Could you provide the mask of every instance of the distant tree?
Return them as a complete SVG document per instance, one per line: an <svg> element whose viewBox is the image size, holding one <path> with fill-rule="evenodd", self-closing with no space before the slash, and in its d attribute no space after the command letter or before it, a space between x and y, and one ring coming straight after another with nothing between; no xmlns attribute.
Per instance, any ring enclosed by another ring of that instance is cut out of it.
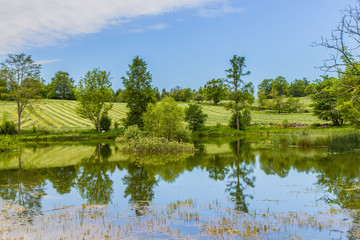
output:
<svg viewBox="0 0 360 240"><path fill-rule="evenodd" d="M171 95L170 94L170 93L165 90L167 89L163 88L161 92L161 99L163 99Z"/></svg>
<svg viewBox="0 0 360 240"><path fill-rule="evenodd" d="M289 94L289 84L284 77L280 76L278 76L272 83L272 91L275 89L278 95L288 96Z"/></svg>
<svg viewBox="0 0 360 240"><path fill-rule="evenodd" d="M44 88L40 80L40 73L41 65L35 63L32 59L30 55L26 55L23 53L15 55L10 54L6 60L1 64L1 78L7 82L7 92L6 97L12 100L15 100L17 104L18 128L18 135L22 134L21 133L21 117L24 110L32 106L33 99L41 98L41 90Z"/></svg>
<svg viewBox="0 0 360 240"><path fill-rule="evenodd" d="M197 103L203 102L205 98L202 94L198 93L197 92L194 96L193 100L199 102Z"/></svg>
<svg viewBox="0 0 360 240"><path fill-rule="evenodd" d="M186 102L190 101L192 97L192 92L190 88L186 88L184 89L179 86L174 87L176 88L171 89L170 94L170 95L175 101L180 102L178 101Z"/></svg>
<svg viewBox="0 0 360 240"><path fill-rule="evenodd" d="M182 123L184 114L182 109L173 98L169 97L163 99L155 105L153 104L148 104L147 111L143 114L144 126L144 130L151 136L168 138L170 140L175 139L178 132L182 130L183 126Z"/></svg>
<svg viewBox="0 0 360 240"><path fill-rule="evenodd" d="M226 107L235 111L236 121L237 130L240 130L239 114L239 110L246 108L248 105L253 103L254 99L253 95L254 91L252 83L244 84L242 77L250 74L250 71L243 72L245 67L246 67L245 62L245 58L234 55L232 59L230 60L231 68L225 71L228 73L226 82L228 83L230 88L232 91L230 99L233 100Z"/></svg>
<svg viewBox="0 0 360 240"><path fill-rule="evenodd" d="M56 72L54 77L51 79L51 83L48 86L48 98L53 99L59 99L74 100L75 98L75 91L74 80L69 75L69 73L61 71L57 71L59 72Z"/></svg>
<svg viewBox="0 0 360 240"><path fill-rule="evenodd" d="M263 95L267 97L265 98L270 98L270 96L272 88L272 82L275 80L271 79L264 79L258 86L258 94L261 93ZM259 95L258 96L259 98Z"/></svg>
<svg viewBox="0 0 360 240"><path fill-rule="evenodd" d="M265 90L263 89L259 89L257 96L258 94L258 104L260 109L265 109L266 103L266 99L268 98L265 93Z"/></svg>
<svg viewBox="0 0 360 240"><path fill-rule="evenodd" d="M151 86L152 77L150 73L147 69L147 63L142 59L137 56L133 60L131 65L129 65L129 71L126 72L127 77L122 77L123 83L126 89L126 93L125 97L127 102L127 107L129 110L127 113L127 117L123 121L125 127L136 125L142 129L144 126L143 118L142 117L146 110L149 103L155 103L156 101L154 94L154 91Z"/></svg>
<svg viewBox="0 0 360 240"><path fill-rule="evenodd" d="M192 104L188 104L190 105L186 108L185 109L185 123L186 121L189 125L189 128L193 131L199 130L199 129L205 125L206 117L207 119L208 115L203 113L202 106L198 104L194 103Z"/></svg>
<svg viewBox="0 0 360 240"><path fill-rule="evenodd" d="M290 95L286 100L284 103L284 111L291 113L300 112L301 112L304 106L301 102L300 104L300 99L297 99Z"/></svg>
<svg viewBox="0 0 360 240"><path fill-rule="evenodd" d="M328 121L332 121L334 125L342 125L343 121L342 116L340 112L337 108L337 96L333 89L334 86L336 86L338 80L327 76L323 76L323 80L316 83L316 92L310 96L313 102L311 106L313 107L315 116L322 120Z"/></svg>
<svg viewBox="0 0 360 240"><path fill-rule="evenodd" d="M204 91L206 99L212 101L215 105L219 103L224 97L226 93L226 87L222 79L213 79L209 81L205 84Z"/></svg>
<svg viewBox="0 0 360 240"><path fill-rule="evenodd" d="M84 78L81 79L78 85L76 93L76 97L79 102L76 108L76 112L80 117L88 119L93 123L98 133L101 131L101 115L107 115L107 112L111 109L113 105L106 102L111 101L113 94L111 90L110 73L105 71L101 71L98 67L90 71L87 72Z"/></svg>
<svg viewBox="0 0 360 240"><path fill-rule="evenodd" d="M294 97L303 97L307 96L306 91L307 86L310 84L308 80L305 78L301 79L303 80L296 79L293 83L290 84L289 91L289 95L293 96Z"/></svg>
<svg viewBox="0 0 360 240"><path fill-rule="evenodd" d="M281 113L282 109L283 111L285 107L284 104L284 100L285 96L284 95L280 95L276 89L277 88L273 88L271 94L270 93L271 99L270 104L270 108L277 111L279 113Z"/></svg>

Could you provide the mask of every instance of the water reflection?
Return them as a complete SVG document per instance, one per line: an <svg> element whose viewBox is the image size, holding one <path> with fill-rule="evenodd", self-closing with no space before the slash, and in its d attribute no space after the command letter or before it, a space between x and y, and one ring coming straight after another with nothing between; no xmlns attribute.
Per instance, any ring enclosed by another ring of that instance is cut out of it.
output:
<svg viewBox="0 0 360 240"><path fill-rule="evenodd" d="M234 209L246 212L250 211L249 204L253 198L251 193L256 187L256 178L255 171L258 163L258 168L267 175L275 175L285 179L293 171L316 174L317 178L316 184L326 191L321 200L333 205L337 205L343 208L360 209L360 184L359 180L360 160L357 153L335 154L326 154L326 149L300 149L284 148L280 150L255 147L245 139L222 144L218 143L212 144L196 143L200 150L196 153L186 154L138 155L128 155L121 153L116 145L101 144L81 146L39 146L24 152L22 156L1 155L0 170L0 197L26 207L26 214L31 215L41 213L42 207L42 198L47 194L46 183L51 183L54 190L61 195L69 193L74 189L86 203L105 205L111 203L114 199L114 184L120 180L113 177L115 172L124 172L120 182L124 187L123 197L126 198L138 216L146 213L147 206L156 198L154 188L162 181L170 183L175 182L184 172L191 172L196 169L202 169L208 178L225 184L223 191L234 204ZM72 153L69 159L59 160L64 158L64 152ZM58 167L48 167L52 160Z"/></svg>

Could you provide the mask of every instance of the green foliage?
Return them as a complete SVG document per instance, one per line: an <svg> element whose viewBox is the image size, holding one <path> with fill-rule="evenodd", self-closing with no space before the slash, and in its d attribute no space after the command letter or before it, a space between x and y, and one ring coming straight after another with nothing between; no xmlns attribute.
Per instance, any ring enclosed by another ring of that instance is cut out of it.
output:
<svg viewBox="0 0 360 240"><path fill-rule="evenodd" d="M212 79L206 83L203 90L205 94L206 100L212 101L215 105L219 103L225 96L226 92L226 87L224 84L222 79Z"/></svg>
<svg viewBox="0 0 360 240"><path fill-rule="evenodd" d="M124 134L123 132L123 137L121 137L125 140L137 139L141 137L143 137L143 133L142 133L141 129L139 129L137 125L132 125L125 129Z"/></svg>
<svg viewBox="0 0 360 240"><path fill-rule="evenodd" d="M9 54L7 59L1 64L1 79L5 80L7 84L9 90L6 96L7 99L15 100L17 103L18 127L18 133L20 136L21 118L22 114L25 108L31 106L32 100L35 99L41 98L41 92L43 88L43 85L40 79L40 73L41 65L35 63L32 59L30 55L26 55L23 53L17 55Z"/></svg>
<svg viewBox="0 0 360 240"><path fill-rule="evenodd" d="M200 94L201 93L196 93L193 99L195 100L193 101L197 101L199 103L203 101L204 101L205 98L204 95Z"/></svg>
<svg viewBox="0 0 360 240"><path fill-rule="evenodd" d="M252 116L251 118L251 113L248 109L244 109L242 112L242 115L243 121L245 125L249 125L251 122Z"/></svg>
<svg viewBox="0 0 360 240"><path fill-rule="evenodd" d="M359 76L360 70L358 70L360 63L354 63L354 66L348 66L343 74L340 75L339 81L337 85L334 89L337 95L338 102L337 107L341 113L344 119L355 125L359 127L360 125L360 81Z"/></svg>
<svg viewBox="0 0 360 240"><path fill-rule="evenodd" d="M109 117L108 112L103 112L101 115L100 122L100 126L101 130L109 131L108 130L110 129L112 122L111 118Z"/></svg>
<svg viewBox="0 0 360 240"><path fill-rule="evenodd" d="M284 103L284 107L283 107L285 112L293 113L297 112L301 112L303 110L304 106L301 102L300 104L300 99L298 99L292 98L294 97L290 95L286 100Z"/></svg>
<svg viewBox="0 0 360 240"><path fill-rule="evenodd" d="M8 112L4 112L3 111L2 122L0 126L0 134L5 135L11 135L16 134L16 123L13 122L8 120L9 114Z"/></svg>
<svg viewBox="0 0 360 240"><path fill-rule="evenodd" d="M246 125L242 114L243 113L239 112L239 117L238 115L239 123L239 129L237 128L236 113L235 111L234 113L232 113L229 123L229 127L240 130L245 130Z"/></svg>
<svg viewBox="0 0 360 240"><path fill-rule="evenodd" d="M284 119L281 124L282 128L288 128L289 126L289 121L286 119Z"/></svg>
<svg viewBox="0 0 360 240"><path fill-rule="evenodd" d="M117 130L119 129L120 125L120 123L119 122L114 120L114 129Z"/></svg>
<svg viewBox="0 0 360 240"><path fill-rule="evenodd" d="M74 100L75 98L75 89L74 82L73 78L69 77L69 73L61 71L57 71L52 79L51 77L51 82L48 86L48 98L53 99L59 99Z"/></svg>
<svg viewBox="0 0 360 240"><path fill-rule="evenodd" d="M174 87L176 88L171 89L170 94L170 95L175 101L179 102L179 101L183 102L187 102L191 100L192 96L192 93L190 88L186 88L184 89L179 86Z"/></svg>
<svg viewBox="0 0 360 240"><path fill-rule="evenodd" d="M144 127L143 116L147 109L148 104L156 102L154 94L154 91L151 87L152 76L148 70L147 72L147 65L145 61L137 56L133 60L131 65L129 65L129 71L126 72L127 78L122 76L123 84L126 89L125 98L127 102L127 107L129 110L125 119L124 117L124 126L127 127L133 125L138 125L141 129Z"/></svg>
<svg viewBox="0 0 360 240"><path fill-rule="evenodd" d="M274 91L274 89L277 93L277 95L281 96L283 95L288 96L289 94L289 84L284 77L280 76L278 76L272 83L272 91Z"/></svg>
<svg viewBox="0 0 360 240"><path fill-rule="evenodd" d="M317 82L315 86L315 93L311 95L312 102L313 102L311 106L314 108L313 114L317 117L322 120L328 121L332 121L334 125L342 125L343 121L342 116L340 112L337 108L338 101L337 100L337 95L333 88L337 85L337 79L324 76L322 81Z"/></svg>
<svg viewBox="0 0 360 240"><path fill-rule="evenodd" d="M303 97L307 96L306 88L308 87L309 83L309 81L305 78L301 79L303 80L296 79L293 83L292 82L289 88L289 95L293 96L294 97Z"/></svg>
<svg viewBox="0 0 360 240"><path fill-rule="evenodd" d="M122 148L122 151L127 152L145 152L149 153L158 152L180 152L193 151L195 150L193 146L191 144L187 143L183 143L174 141L170 141L167 139L159 137L140 137L142 138L131 139L124 144Z"/></svg>
<svg viewBox="0 0 360 240"><path fill-rule="evenodd" d="M101 132L100 121L101 115L106 114L112 108L113 104L107 104L112 98L112 94L110 78L110 72L102 71L98 68L93 69L93 70L86 73L85 77L80 80L76 93L77 98L79 102L76 111L80 117L88 119L93 123L97 130L97 132Z"/></svg>
<svg viewBox="0 0 360 240"><path fill-rule="evenodd" d="M260 94L266 97L266 98L270 98L271 91L272 89L272 85L273 79L264 79L258 86L258 96L259 98L259 94Z"/></svg>
<svg viewBox="0 0 360 240"><path fill-rule="evenodd" d="M189 128L193 131L199 130L199 129L205 125L206 117L207 119L208 115L203 113L202 106L198 104L188 104L190 105L186 108L185 109L185 120L188 124L189 122Z"/></svg>
<svg viewBox="0 0 360 240"><path fill-rule="evenodd" d="M231 68L225 71L228 73L226 82L229 84L230 90L229 98L231 101L225 108L231 109L236 112L235 117L237 130L240 130L240 123L239 114L238 114L240 110L244 109L250 105L254 102L254 88L252 83L245 84L241 77L250 75L250 71L243 72L246 66L244 57L239 57L235 54L231 60L230 59Z"/></svg>
<svg viewBox="0 0 360 240"><path fill-rule="evenodd" d="M3 136L1 137L0 138L0 152L7 151L17 151L21 150L21 144L13 137L7 136Z"/></svg>
<svg viewBox="0 0 360 240"><path fill-rule="evenodd" d="M184 115L183 110L176 102L173 98L167 97L162 100L155 105L153 104L149 104L146 112L143 116L144 126L145 131L151 136L156 137L163 137L169 140L175 139L177 132L184 128L182 124L183 117Z"/></svg>

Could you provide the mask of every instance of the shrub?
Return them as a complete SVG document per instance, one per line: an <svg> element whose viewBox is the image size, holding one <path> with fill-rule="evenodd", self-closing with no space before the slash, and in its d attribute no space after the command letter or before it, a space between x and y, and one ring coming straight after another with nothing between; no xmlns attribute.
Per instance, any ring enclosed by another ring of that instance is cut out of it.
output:
<svg viewBox="0 0 360 240"><path fill-rule="evenodd" d="M114 129L117 130L119 129L120 123L118 121L114 121Z"/></svg>
<svg viewBox="0 0 360 240"><path fill-rule="evenodd" d="M282 122L281 126L283 127L281 128L288 128L289 126L289 121L287 119L283 119Z"/></svg>
<svg viewBox="0 0 360 240"><path fill-rule="evenodd" d="M103 114L102 113L100 120L100 126L101 130L109 131L108 130L110 129L111 125L112 122L110 117L108 116L107 112Z"/></svg>
<svg viewBox="0 0 360 240"><path fill-rule="evenodd" d="M231 117L229 122L229 126L232 128L237 129L236 118L236 113L234 112ZM245 129L245 125L246 125L244 121L244 119L241 112L239 112L239 126L240 130L244 130Z"/></svg>
<svg viewBox="0 0 360 240"><path fill-rule="evenodd" d="M17 150L21 150L21 146L19 142L15 139L14 138L9 136L5 136L0 139L0 152L9 151Z"/></svg>
<svg viewBox="0 0 360 240"><path fill-rule="evenodd" d="M122 151L127 152L138 152L142 153L147 152L147 153L160 152L180 152L193 151L195 150L193 146L191 144L187 143L181 143L174 141L170 141L164 138L154 137L142 137L135 139L131 139L125 143L123 147L122 146Z"/></svg>
<svg viewBox="0 0 360 240"><path fill-rule="evenodd" d="M0 126L0 134L8 135L12 135L17 133L16 125L17 124L12 121L7 120L9 115L9 113L7 112L3 112L2 120L2 124Z"/></svg>
<svg viewBox="0 0 360 240"><path fill-rule="evenodd" d="M206 117L207 119L208 115L203 113L202 106L198 104L194 103L195 104L188 104L190 105L186 108L185 109L185 121L190 124L189 125L190 130L194 131L198 130L205 125Z"/></svg>
<svg viewBox="0 0 360 240"><path fill-rule="evenodd" d="M137 139L143 136L143 134L141 130L139 129L137 125L133 125L131 126L130 126L124 131L123 138L125 140Z"/></svg>
<svg viewBox="0 0 360 240"><path fill-rule="evenodd" d="M176 131L175 136L175 140L185 142L189 142L191 139L191 131L188 129L184 127L182 128L180 128Z"/></svg>

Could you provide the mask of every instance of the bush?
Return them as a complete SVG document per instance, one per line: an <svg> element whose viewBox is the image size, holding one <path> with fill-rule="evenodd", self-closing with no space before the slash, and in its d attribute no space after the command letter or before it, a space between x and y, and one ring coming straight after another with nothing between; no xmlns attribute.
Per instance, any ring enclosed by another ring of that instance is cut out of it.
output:
<svg viewBox="0 0 360 240"><path fill-rule="evenodd" d="M107 113L103 114L102 113L100 120L100 129L103 130L108 131L110 129L111 125L112 122L110 117L109 117Z"/></svg>
<svg viewBox="0 0 360 240"><path fill-rule="evenodd" d="M251 112L247 109L245 109L242 113L243 121L245 125L249 125L251 122L252 117L251 116Z"/></svg>
<svg viewBox="0 0 360 240"><path fill-rule="evenodd" d="M114 129L117 130L119 129L120 123L118 121L114 121Z"/></svg>
<svg viewBox="0 0 360 240"><path fill-rule="evenodd" d="M282 128L288 128L289 126L289 121L287 119L283 119L281 124Z"/></svg>
<svg viewBox="0 0 360 240"><path fill-rule="evenodd" d="M175 140L185 142L189 142L191 139L191 131L188 129L184 127L179 129L178 129L175 134Z"/></svg>
<svg viewBox="0 0 360 240"><path fill-rule="evenodd" d="M195 151L194 147L191 144L187 143L180 143L175 141L170 141L164 138L152 137L141 137L143 138L132 139L125 143L125 144L122 149L122 151L127 152L138 152L142 153L146 152L150 153L157 152L178 152Z"/></svg>
<svg viewBox="0 0 360 240"><path fill-rule="evenodd" d="M130 126L124 131L123 138L125 140L137 139L143 136L143 134L141 130L139 129L137 125L133 125L131 126Z"/></svg>
<svg viewBox="0 0 360 240"><path fill-rule="evenodd" d="M16 125L17 124L12 121L7 120L9 113L7 112L3 112L2 123L0 126L0 134L7 135L12 135L17 133Z"/></svg>
<svg viewBox="0 0 360 240"><path fill-rule="evenodd" d="M14 138L9 136L5 136L0 139L0 152L8 151L21 150L21 146L19 142L15 139Z"/></svg>
<svg viewBox="0 0 360 240"><path fill-rule="evenodd" d="M232 128L237 129L236 118L236 113L234 112L231 117L229 122L229 126ZM240 130L244 130L246 125L244 121L244 119L241 112L239 112L239 126Z"/></svg>
<svg viewBox="0 0 360 240"><path fill-rule="evenodd" d="M195 104L188 104L190 105L186 108L185 109L185 120L188 124L189 122L189 129L193 131L199 130L199 129L205 125L206 117L207 119L208 115L203 113L202 106L198 104L194 103Z"/></svg>

